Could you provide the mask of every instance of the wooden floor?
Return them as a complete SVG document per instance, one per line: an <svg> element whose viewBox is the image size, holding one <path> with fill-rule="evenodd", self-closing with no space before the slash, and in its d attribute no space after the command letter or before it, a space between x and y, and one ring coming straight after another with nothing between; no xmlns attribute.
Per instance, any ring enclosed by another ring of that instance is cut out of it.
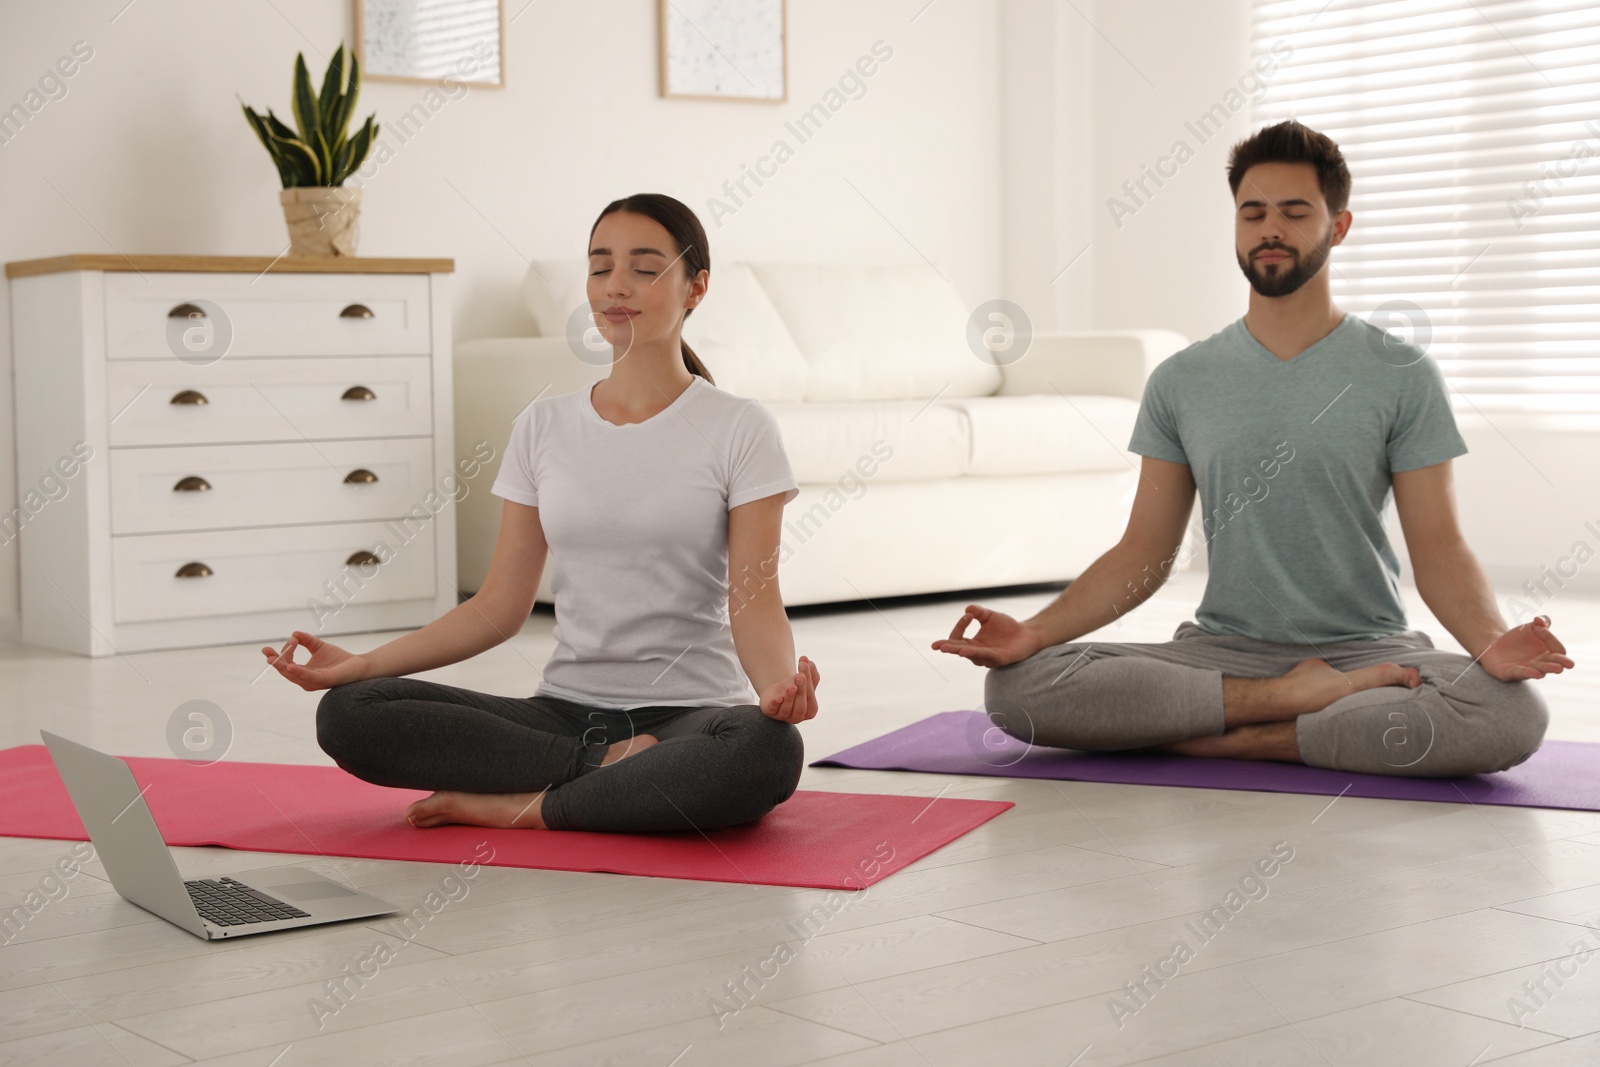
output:
<svg viewBox="0 0 1600 1067"><path fill-rule="evenodd" d="M0 950L0 1063L69 1065L546 1064L737 1065L1228 1065L1586 1065L1600 1063L1600 814L1273 794L807 769L802 788L1009 799L1018 807L845 904L805 941L789 925L826 896L819 891L487 867L408 944L374 921L207 944L119 899L94 862ZM121 754L169 755L164 731L173 709L189 699L213 700L236 730L230 759L326 763L311 733L315 698L260 670L253 646L87 660L28 649L0 649L0 743L36 743L42 726ZM927 649L961 611L959 600L805 615L795 621L800 649L821 665L823 714L803 729L812 759L939 711L978 706L983 671ZM1550 737L1600 742L1600 602L1570 598L1550 608L1581 669L1541 684L1555 710ZM178 848L178 866L191 877L275 864L305 864L409 907L439 885L439 866ZM522 696L552 648L549 615L535 615L519 637L473 662L427 674L440 681ZM0 905L18 904L70 846L65 842L0 839ZM1199 598L1198 578L1184 575L1102 640L1164 640ZM1191 929L1280 841L1294 853L1218 933L1204 941ZM379 943L394 956L320 1022L307 1002L328 996L325 983L368 968ZM1049 592L985 601L1023 615L1050 599ZM342 641L358 651L383 640L371 634ZM734 1001L726 985L743 979L747 993ZM713 1020L713 999L734 1010Z"/></svg>

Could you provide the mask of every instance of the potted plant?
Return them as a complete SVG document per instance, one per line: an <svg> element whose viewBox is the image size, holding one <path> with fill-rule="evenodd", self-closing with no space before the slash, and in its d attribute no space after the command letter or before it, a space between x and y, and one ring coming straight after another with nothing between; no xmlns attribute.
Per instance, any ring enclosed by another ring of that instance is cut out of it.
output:
<svg viewBox="0 0 1600 1067"><path fill-rule="evenodd" d="M346 136L359 92L360 72L356 57L341 43L327 70L319 93L314 94L303 54L297 53L293 81L292 108L297 130L286 125L269 109L265 118L240 101L246 118L277 166L283 187L280 193L294 256L354 255L356 251L361 189L342 189L343 182L363 163L377 136L374 113L353 136Z"/></svg>

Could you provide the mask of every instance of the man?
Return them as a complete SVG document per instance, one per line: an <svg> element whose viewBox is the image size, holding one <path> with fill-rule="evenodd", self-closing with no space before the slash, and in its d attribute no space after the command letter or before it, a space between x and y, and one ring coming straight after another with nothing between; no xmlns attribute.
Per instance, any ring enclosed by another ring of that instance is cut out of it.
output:
<svg viewBox="0 0 1600 1067"><path fill-rule="evenodd" d="M1263 129L1233 147L1227 171L1236 207L1236 257L1252 288L1245 317L1157 366L1147 385L1129 449L1145 457L1129 523L1121 539L1041 612L1024 622L974 604L936 648L986 667L987 713L1004 731L1035 744L1094 750L1153 748L1192 755L1289 761L1356 772L1416 776L1452 776L1504 770L1527 759L1541 742L1549 714L1529 681L1574 666L1544 617L1508 630L1496 607L1489 583L1458 529L1450 461L1465 452L1437 365L1423 353L1333 306L1326 262L1350 230L1349 171L1334 141L1292 120ZM1163 584L1179 551L1198 487L1211 573L1195 621L1182 624L1170 643L1149 645L1071 643L1133 609ZM1398 583L1399 565L1382 520L1392 491L1421 598L1470 655L1437 651L1424 633L1408 630Z"/></svg>

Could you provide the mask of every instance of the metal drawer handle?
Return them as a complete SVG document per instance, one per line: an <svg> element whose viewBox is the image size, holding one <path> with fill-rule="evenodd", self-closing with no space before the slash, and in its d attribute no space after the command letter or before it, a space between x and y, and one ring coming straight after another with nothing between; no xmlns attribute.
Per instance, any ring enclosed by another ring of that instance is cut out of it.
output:
<svg viewBox="0 0 1600 1067"><path fill-rule="evenodd" d="M347 318L370 319L375 317L374 312L366 305L357 303L345 307L340 313L340 317Z"/></svg>
<svg viewBox="0 0 1600 1067"><path fill-rule="evenodd" d="M187 476L177 482L172 489L176 492L184 492L207 491L212 489L212 485L200 476Z"/></svg>
<svg viewBox="0 0 1600 1067"><path fill-rule="evenodd" d="M168 318L206 318L206 312L200 307L192 303L183 303L172 308L168 313Z"/></svg>
<svg viewBox="0 0 1600 1067"><path fill-rule="evenodd" d="M212 576L213 572L211 568L202 562L191 562L185 564L176 571L175 578L200 578Z"/></svg>
<svg viewBox="0 0 1600 1067"><path fill-rule="evenodd" d="M378 556L369 551L361 550L352 554L346 561L346 566L378 566L382 562Z"/></svg>
<svg viewBox="0 0 1600 1067"><path fill-rule="evenodd" d="M178 405L204 405L209 403L208 399L201 393L190 389L186 389L174 395L168 403Z"/></svg>
<svg viewBox="0 0 1600 1067"><path fill-rule="evenodd" d="M350 387L341 396L341 400L356 400L363 401L374 400L376 397L374 392L367 387L360 385Z"/></svg>
<svg viewBox="0 0 1600 1067"><path fill-rule="evenodd" d="M359 468L350 472L343 480L345 484L368 484L377 483L379 479L375 473L367 469Z"/></svg>

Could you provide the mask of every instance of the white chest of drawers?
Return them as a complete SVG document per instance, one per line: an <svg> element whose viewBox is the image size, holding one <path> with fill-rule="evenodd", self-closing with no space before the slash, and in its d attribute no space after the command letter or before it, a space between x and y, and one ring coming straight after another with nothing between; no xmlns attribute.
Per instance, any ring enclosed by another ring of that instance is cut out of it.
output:
<svg viewBox="0 0 1600 1067"><path fill-rule="evenodd" d="M322 635L419 627L456 605L454 503L474 474L454 458L448 260L342 259L80 255L10 264L16 400L18 505L0 518L0 542L20 541L22 633L25 643L96 656L152 649L244 642L281 643L294 628Z"/></svg>

